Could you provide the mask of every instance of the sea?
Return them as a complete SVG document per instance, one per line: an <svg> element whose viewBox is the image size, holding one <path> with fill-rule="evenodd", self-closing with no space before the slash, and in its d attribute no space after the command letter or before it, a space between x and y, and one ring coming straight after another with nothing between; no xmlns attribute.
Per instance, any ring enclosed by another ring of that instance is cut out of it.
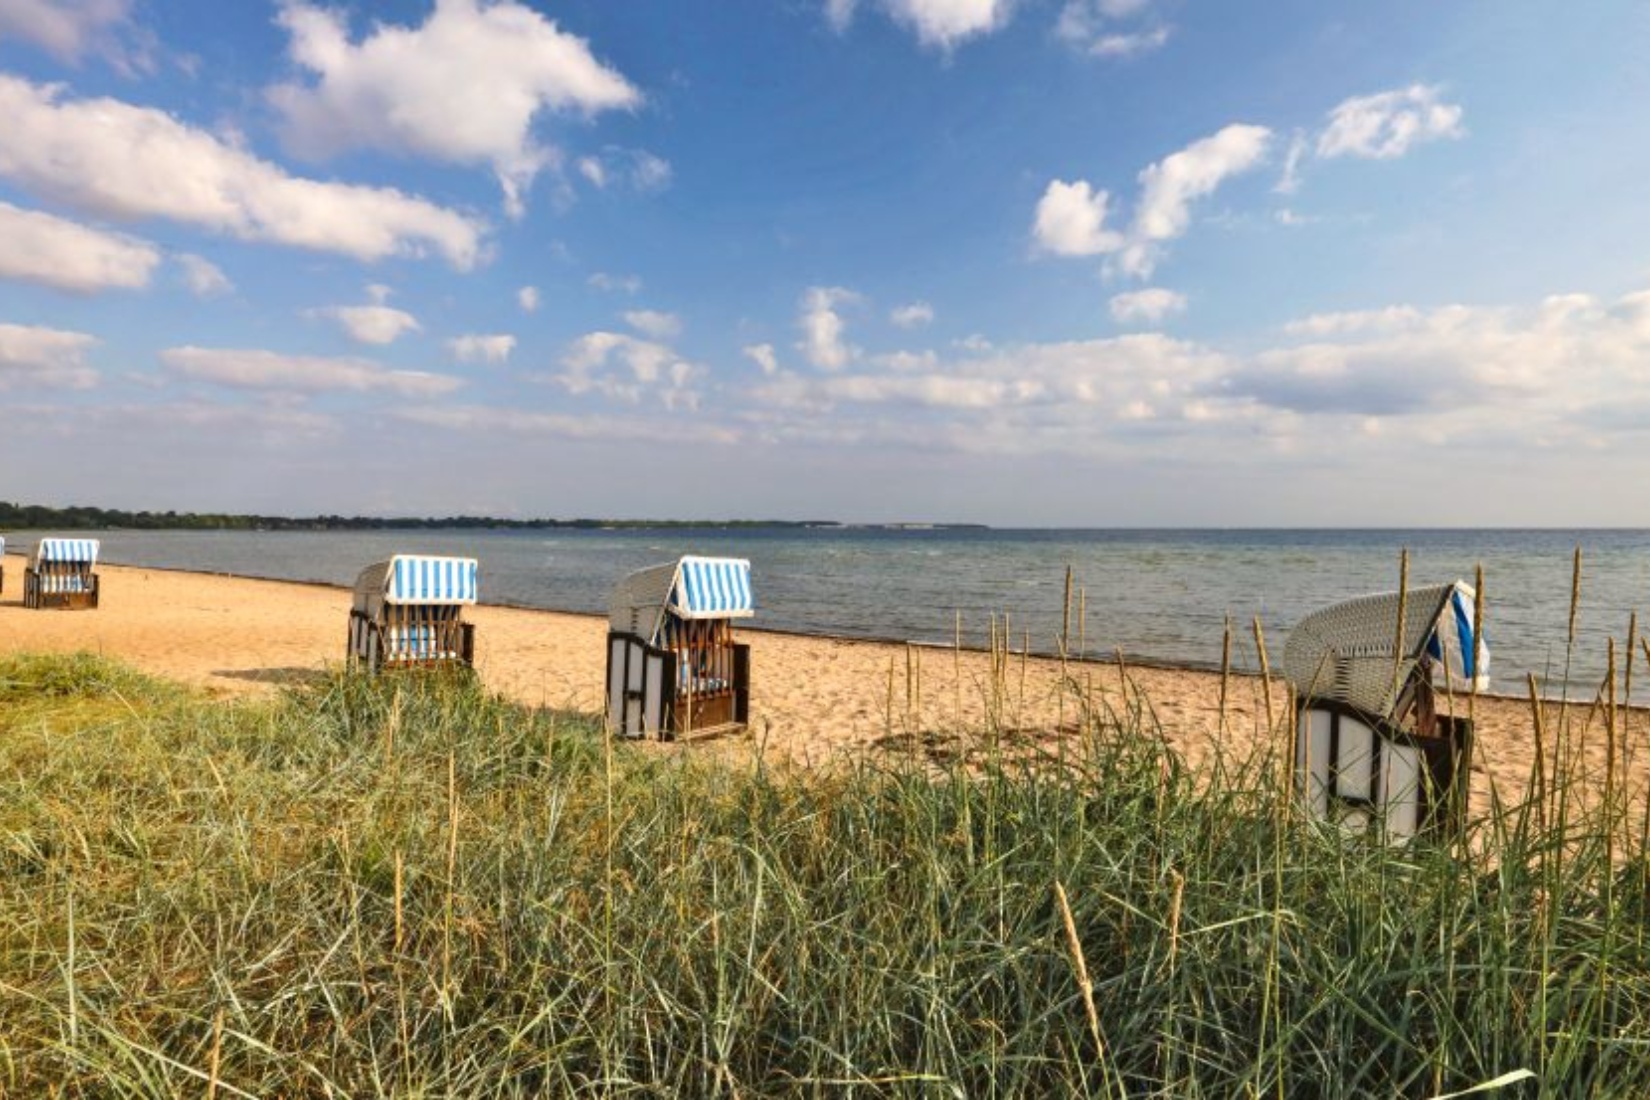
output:
<svg viewBox="0 0 1650 1100"><path fill-rule="evenodd" d="M1274 662L1293 623L1314 609L1358 595L1397 589L1404 552L1412 588L1484 574L1493 691L1522 695L1532 673L1546 695L1595 698L1605 678L1610 637L1622 661L1631 614L1650 611L1650 530L1310 530L1034 530L838 526L834 527L350 531L346 532L102 532L102 558L113 563L348 585L364 565L396 553L452 554L479 558L483 602L605 614L611 589L628 572L688 553L749 559L758 613L751 625L793 632L951 645L959 629L964 646L985 647L995 628L1034 653L1055 651L1064 626L1073 655L1110 656L1120 650L1131 660L1218 668L1229 622L1234 668L1257 669L1256 620ZM1571 575L1579 546L1582 577L1573 646L1570 642ZM1634 699L1650 697L1650 654L1638 649ZM1064 612L1068 568L1074 585L1070 612Z"/></svg>

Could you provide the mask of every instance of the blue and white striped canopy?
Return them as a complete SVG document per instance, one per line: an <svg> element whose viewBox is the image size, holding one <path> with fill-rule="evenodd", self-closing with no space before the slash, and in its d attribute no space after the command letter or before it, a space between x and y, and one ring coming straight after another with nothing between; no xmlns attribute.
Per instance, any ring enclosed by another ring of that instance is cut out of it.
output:
<svg viewBox="0 0 1650 1100"><path fill-rule="evenodd" d="M479 567L476 559L409 555L395 555L387 564L383 594L385 602L395 604L474 604L478 598L479 580Z"/></svg>
<svg viewBox="0 0 1650 1100"><path fill-rule="evenodd" d="M748 617L754 613L754 603L750 578L750 564L748 560L740 559L685 556L680 561L669 607L680 617L690 619Z"/></svg>
<svg viewBox="0 0 1650 1100"><path fill-rule="evenodd" d="M56 562L95 565L100 545L97 539L47 537L40 539L36 549L35 557L38 562Z"/></svg>
<svg viewBox="0 0 1650 1100"><path fill-rule="evenodd" d="M1458 581L1452 586L1435 622L1435 628L1427 640L1426 651L1431 658L1448 668L1450 676L1454 683L1469 684L1478 679L1487 688L1489 653L1486 639L1479 638L1475 646L1473 629L1476 594L1470 586Z"/></svg>

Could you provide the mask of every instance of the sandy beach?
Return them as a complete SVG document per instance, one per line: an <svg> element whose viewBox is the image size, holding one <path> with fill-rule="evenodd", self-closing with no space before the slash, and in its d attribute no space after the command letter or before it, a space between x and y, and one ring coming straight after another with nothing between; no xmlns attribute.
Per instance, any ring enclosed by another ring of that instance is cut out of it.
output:
<svg viewBox="0 0 1650 1100"><path fill-rule="evenodd" d="M759 744L770 758L812 766L910 737L935 753L956 752L995 710L1001 726L1047 738L1074 719L1082 696L1119 711L1142 697L1156 715L1168 740L1195 766L1219 744L1244 755L1263 737L1266 690L1259 676L1232 675L1222 722L1220 674L1199 670L1118 665L1115 660L1068 663L1012 655L997 676L982 652L742 630L752 647L752 731L734 750ZM109 565L100 566L102 605L92 612L36 611L21 607L23 557L6 555L5 591L0 597L0 653L93 651L221 697L255 697L343 661L350 594L344 588ZM482 605L467 613L477 625L477 669L485 685L525 705L599 711L603 702L604 617ZM1522 791L1531 772L1535 739L1530 705L1515 697L1479 698L1472 799L1483 806L1492 780L1504 799ZM1644 783L1650 715L1622 710L1622 738L1634 786ZM1602 774L1606 743L1602 709L1572 704L1570 724L1581 732L1590 767ZM1270 684L1273 713L1282 713L1289 688L1277 678ZM1549 703L1546 723L1556 729L1559 707Z"/></svg>

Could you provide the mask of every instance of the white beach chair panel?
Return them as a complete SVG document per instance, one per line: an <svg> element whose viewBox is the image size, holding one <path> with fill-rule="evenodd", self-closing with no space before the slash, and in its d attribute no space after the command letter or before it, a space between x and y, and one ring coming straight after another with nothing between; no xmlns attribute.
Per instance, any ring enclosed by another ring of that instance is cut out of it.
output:
<svg viewBox="0 0 1650 1100"><path fill-rule="evenodd" d="M1421 752L1416 746L1382 737L1375 728L1352 715L1319 708L1303 708L1298 715L1296 746L1296 787L1314 817L1356 832L1378 828L1386 839L1397 844L1418 834L1424 821L1425 794Z"/></svg>
<svg viewBox="0 0 1650 1100"><path fill-rule="evenodd" d="M665 724L666 698L666 657L638 642L635 637L610 636L608 722L611 730L624 737L656 737Z"/></svg>

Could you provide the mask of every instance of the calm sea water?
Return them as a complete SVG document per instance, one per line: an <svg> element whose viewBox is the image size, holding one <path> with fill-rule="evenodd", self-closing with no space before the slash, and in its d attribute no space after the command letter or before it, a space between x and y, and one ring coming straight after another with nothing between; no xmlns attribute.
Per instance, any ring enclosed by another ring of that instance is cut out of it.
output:
<svg viewBox="0 0 1650 1100"><path fill-rule="evenodd" d="M1249 623L1258 615L1275 654L1293 622L1315 608L1359 594L1397 588L1400 550L1409 549L1412 586L1472 578L1475 564L1485 567L1493 682L1498 691L1523 692L1524 674L1534 672L1556 693L1564 670L1573 551L1582 546L1584 577L1571 692L1592 694L1604 674L1606 637L1625 638L1630 612L1650 609L1650 531L1474 530L845 530L470 531L295 533L114 531L101 536L108 562L348 584L362 565L396 552L458 554L480 558L484 600L550 609L604 613L612 584L634 569L689 552L750 558L758 606L757 625L810 633L949 642L960 611L966 644L985 644L991 617L1009 614L1017 644L1029 630L1033 649L1052 649L1060 629L1065 570L1069 564L1086 598L1085 642L1088 651L1212 666L1219 663L1223 624L1228 614L1237 626L1236 663L1255 666ZM1650 669L1641 663L1634 678L1650 687Z"/></svg>

